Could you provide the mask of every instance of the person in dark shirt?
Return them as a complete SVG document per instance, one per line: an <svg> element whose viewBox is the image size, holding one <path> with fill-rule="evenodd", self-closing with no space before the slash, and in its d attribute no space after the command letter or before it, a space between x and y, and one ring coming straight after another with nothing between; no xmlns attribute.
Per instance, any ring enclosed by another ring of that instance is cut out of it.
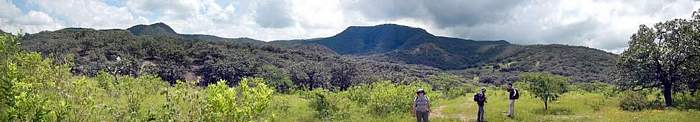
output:
<svg viewBox="0 0 700 122"><path fill-rule="evenodd" d="M479 122L483 122L485 121L484 114L484 108L483 108L485 103L487 103L485 92L486 92L486 89L482 87L480 92L474 95L474 101L477 102L478 106L477 121Z"/></svg>
<svg viewBox="0 0 700 122"><path fill-rule="evenodd" d="M515 101L519 95L517 94L519 94L515 88L513 87L512 83L508 83L508 87L507 90L509 93L509 107L507 116L512 118L513 116L514 118L514 107Z"/></svg>

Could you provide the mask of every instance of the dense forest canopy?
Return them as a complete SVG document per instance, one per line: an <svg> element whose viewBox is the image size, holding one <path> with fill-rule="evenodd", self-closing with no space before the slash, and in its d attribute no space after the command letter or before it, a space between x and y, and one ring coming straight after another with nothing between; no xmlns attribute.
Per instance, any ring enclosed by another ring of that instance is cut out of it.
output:
<svg viewBox="0 0 700 122"><path fill-rule="evenodd" d="M287 75L296 87L315 88L319 87L344 89L353 84L363 83L369 79L384 79L399 83L410 81L427 81L427 76L447 70L463 78L480 77L478 82L489 83L502 83L515 81L519 72L544 71L571 77L573 82L607 81L616 55L591 48L560 45L516 45L503 41L481 41L435 36L422 29L392 24L361 27L351 27L332 37L307 40L275 41L267 43L249 38L224 38L206 35L178 34L163 22L150 25L138 25L127 29L97 30L85 28L69 28L26 35L22 37L23 48L32 51L37 51L61 61L72 60L75 64L72 69L73 73L93 76L103 70L114 74L131 75L137 76L144 73L156 74L167 81L184 80L201 80L203 85L222 79L235 82L242 78L265 74L270 77ZM268 70L276 72L271 74Z"/></svg>
<svg viewBox="0 0 700 122"><path fill-rule="evenodd" d="M234 82L244 77L249 77L262 74L287 76L293 81L295 86L311 88L337 88L344 89L351 85L374 79L389 79L395 82L403 82L420 80L437 71L436 69L424 66L395 64L391 63L345 57L306 49L323 48L310 46L305 49L292 49L263 45L222 41L193 40L184 38L158 35L152 36L134 36L130 31L122 30L99 30L76 28L69 28L56 31L25 35L22 40L23 48L52 56L58 60L69 60L75 63L71 71L78 74L93 76L102 71L112 72L116 74L137 76L146 73L159 75L162 79L172 82L176 80L201 80L200 85L208 84L222 79ZM269 74L275 70L274 74Z"/></svg>

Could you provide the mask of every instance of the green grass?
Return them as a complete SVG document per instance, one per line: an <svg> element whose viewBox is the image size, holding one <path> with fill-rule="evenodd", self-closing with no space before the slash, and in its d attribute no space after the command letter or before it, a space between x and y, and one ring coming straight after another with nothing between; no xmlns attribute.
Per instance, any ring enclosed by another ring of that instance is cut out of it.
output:
<svg viewBox="0 0 700 122"><path fill-rule="evenodd" d="M520 99L516 101L516 113L515 118L510 118L506 117L508 103L507 98L507 92L500 90L492 89L487 92L489 100L485 107L487 121L613 121L617 122L622 121L672 121L677 122L696 121L700 120L700 112L693 110L686 111L676 110L647 110L636 112L622 111L618 106L619 100L616 98L605 98L602 94L581 92L570 92L565 94L556 102L550 103L549 110L544 110L544 106L542 102L535 98L524 90ZM448 100L438 101L438 106L444 106L444 108L438 113L444 115L439 117L435 116L434 120L441 121L476 121L476 105L472 100L470 95ZM600 105L599 110L594 110L594 105Z"/></svg>
<svg viewBox="0 0 700 122"><path fill-rule="evenodd" d="M508 93L503 90L493 89L489 89L487 93L488 97L488 102L485 107L486 113L486 120L494 122L507 121L597 121L624 122L632 121L636 122L640 121L644 122L649 121L653 122L658 121L668 121L679 122L696 121L700 120L700 112L695 110L646 110L637 112L623 111L618 107L619 99L615 97L605 99L603 95L597 93L577 92L577 91L566 93L557 101L550 103L549 110L544 110L544 106L542 102L532 96L524 90L520 99L516 101L516 114L515 118L510 118L506 117L508 102L506 97ZM475 121L477 105L472 101L473 92L467 95L448 100L442 99L434 102L432 108L433 112L430 116L432 121L442 122L461 121ZM290 108L285 112L278 111L276 117L278 121L322 121L314 118L314 111L308 107L308 101L296 95L276 95L274 99L276 101L286 103ZM349 112L350 118L342 121L378 121L387 122L414 121L412 116L408 114L404 115L380 116L370 115L359 110ZM594 110L594 106L599 106L599 110Z"/></svg>

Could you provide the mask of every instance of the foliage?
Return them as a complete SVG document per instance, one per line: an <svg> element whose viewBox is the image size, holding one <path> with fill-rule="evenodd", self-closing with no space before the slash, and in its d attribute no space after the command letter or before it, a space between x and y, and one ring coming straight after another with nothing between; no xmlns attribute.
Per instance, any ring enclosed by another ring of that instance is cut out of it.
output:
<svg viewBox="0 0 700 122"><path fill-rule="evenodd" d="M1 51L6 58L1 59L0 71L3 85L2 94L2 112L0 118L4 121L176 121L203 121L207 120L218 121L228 120L245 121L253 121L266 120L275 116L263 114L264 110L268 109L274 90L265 84L265 80L258 78L243 78L236 87L231 88L223 82L204 88L196 86L195 82L176 82L170 86L155 75L142 74L137 77L110 74L106 72L99 73L95 77L75 76L70 73L70 65L55 65L52 59L44 58L38 53L23 52L19 49L17 44L13 44L13 37L1 36L0 41L3 47Z"/></svg>
<svg viewBox="0 0 700 122"><path fill-rule="evenodd" d="M279 92L286 93L291 89L294 87L292 80L289 77L288 73L287 73L283 70L273 65L263 65L260 70L262 72L258 74L256 74L256 77L259 77L264 79L267 80L266 83L267 84L274 88Z"/></svg>
<svg viewBox="0 0 700 122"><path fill-rule="evenodd" d="M468 93L473 93L476 88L475 86L463 80L466 79L455 75L453 75L444 73L440 73L442 74L433 75L428 78L434 89L438 91L441 91L443 97L449 98L449 99L465 95Z"/></svg>
<svg viewBox="0 0 700 122"><path fill-rule="evenodd" d="M395 114L406 113L410 112L413 98L415 96L415 92L418 88L429 89L429 87L419 87L418 84L412 85L403 85L391 83L390 81L380 81L374 83L370 85L362 85L353 87L348 90L345 95L351 100L365 106L370 110L369 113L376 115L380 115ZM427 93L431 99L438 99L434 98L430 94L437 94L435 93L430 93L433 91L426 91L426 95Z"/></svg>
<svg viewBox="0 0 700 122"><path fill-rule="evenodd" d="M567 83L568 79L565 77L551 74L547 73L523 73L520 77L520 82L525 82L529 83L528 89L533 96L538 98L543 101L546 109L548 108L548 102L555 101L559 98L561 94L567 92Z"/></svg>
<svg viewBox="0 0 700 122"><path fill-rule="evenodd" d="M685 91L697 89L697 84L700 74L700 70L696 62L700 62L700 42L696 40L700 39L700 32L697 28L700 23L700 15L698 11L693 12L692 19L676 19L664 22L657 23L652 28L642 24L637 31L630 39L629 48L624 51L618 61L619 75L618 84L626 89L662 88L666 106L673 106L672 94L676 91Z"/></svg>
<svg viewBox="0 0 700 122"><path fill-rule="evenodd" d="M629 91L623 94L625 95L622 97L619 105L622 110L629 111L639 111L647 109L661 109L663 108L663 104L661 101L660 95L656 95L655 99L651 100L649 100L647 91L635 91L637 92L631 91Z"/></svg>
<svg viewBox="0 0 700 122"><path fill-rule="evenodd" d="M307 93L306 97L311 101L309 105L315 112L315 117L325 120L342 120L347 118L348 111L347 113L348 108L344 108L348 101L347 99L344 99L337 94L333 94L326 90L322 89L315 89L308 93Z"/></svg>
<svg viewBox="0 0 700 122"><path fill-rule="evenodd" d="M417 80L423 80L438 70L425 66L409 65L383 62L365 59L341 56L307 48L287 48L258 43L240 43L235 39L224 41L213 41L204 35L200 36L174 33L165 24L153 24L154 28L148 30L149 26L141 26L128 30L99 30L76 28L70 28L27 35L21 39L23 49L39 52L54 59L58 64L69 63L63 59L73 60L71 67L71 73L92 76L98 75L100 71L105 71L111 74L137 76L144 74L155 74L173 85L177 80L190 81L202 81L197 85L204 86L215 83L222 79L228 81L232 86L245 77L262 77L268 80L270 86L284 92L290 88L303 88L307 90L321 88L343 90L353 85L385 79L395 82L405 82ZM146 31L160 31L167 30L166 34L156 32L135 33L137 30Z"/></svg>
<svg viewBox="0 0 700 122"><path fill-rule="evenodd" d="M411 111L412 100L415 95L415 91L419 88L426 89L426 92L431 101L440 99L440 93L434 92L428 84L416 82L414 83L402 85L403 84L396 84L385 80L363 85L354 86L344 91L331 92L327 90L317 89L307 92L303 92L310 101L309 106L316 111L316 117L326 120L340 120L349 119L351 114L356 113L366 113L373 116L383 116L406 115Z"/></svg>
<svg viewBox="0 0 700 122"><path fill-rule="evenodd" d="M263 79L259 78L243 78L239 83L237 87L231 88L226 85L226 81L222 80L215 84L208 86L206 92L207 96L206 100L207 100L206 110L209 114L208 120L213 121L255 121L264 120L262 113L269 105L271 101L271 97L274 91L273 89L268 87Z"/></svg>
<svg viewBox="0 0 700 122"><path fill-rule="evenodd" d="M680 93L674 94L674 101L677 102L677 106L678 108L691 109L700 110L700 94L695 93L695 94L687 92L682 92L684 93Z"/></svg>

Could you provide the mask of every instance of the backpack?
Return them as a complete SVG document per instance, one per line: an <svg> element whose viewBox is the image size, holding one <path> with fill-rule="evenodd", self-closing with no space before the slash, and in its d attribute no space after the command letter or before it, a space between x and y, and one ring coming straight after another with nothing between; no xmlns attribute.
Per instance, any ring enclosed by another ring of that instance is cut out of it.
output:
<svg viewBox="0 0 700 122"><path fill-rule="evenodd" d="M513 98L515 99L519 99L519 96L520 94L517 89L513 88L515 89L513 89L515 93L514 94Z"/></svg>
<svg viewBox="0 0 700 122"><path fill-rule="evenodd" d="M424 112L428 111L429 107L428 109L429 104L430 104L428 99L427 96L418 96L414 99L415 107L416 111Z"/></svg>
<svg viewBox="0 0 700 122"><path fill-rule="evenodd" d="M483 94L479 93L478 93L476 95L475 93L473 100L476 102L483 102L484 101L484 97Z"/></svg>

